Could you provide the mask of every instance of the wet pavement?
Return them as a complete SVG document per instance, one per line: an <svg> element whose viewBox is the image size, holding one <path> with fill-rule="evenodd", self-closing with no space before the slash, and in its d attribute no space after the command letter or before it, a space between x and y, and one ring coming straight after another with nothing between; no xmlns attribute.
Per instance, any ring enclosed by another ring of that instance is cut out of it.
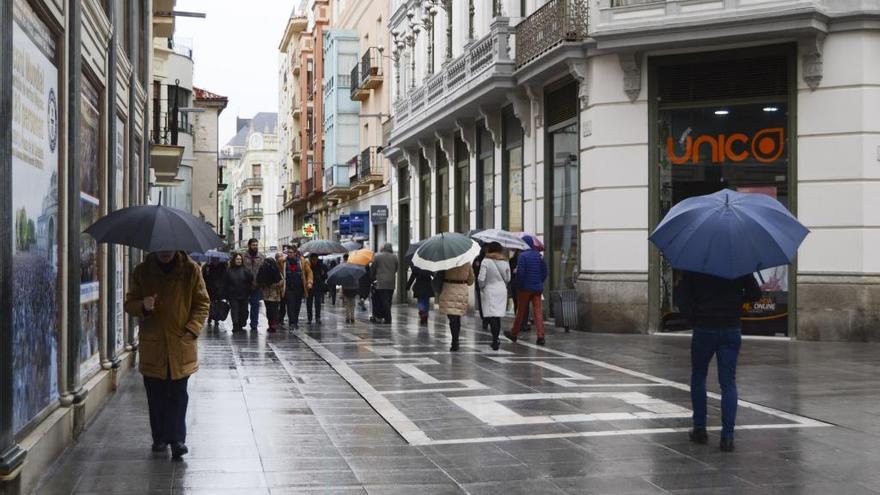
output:
<svg viewBox="0 0 880 495"><path fill-rule="evenodd" d="M549 329L546 348L528 342L529 333L517 345L504 341L500 351L491 351L489 335L477 329L476 319L464 317L462 351L450 354L448 329L442 316L434 313L429 327L418 328L415 309L395 305L393 325L372 325L360 311L355 325L342 324L341 306L334 307L321 326L301 324L299 333L259 334L231 334L226 327L204 331L200 344L201 370L191 379L187 455L182 463L151 453L145 395L139 373L130 373L92 424L45 478L37 493L152 494L556 494L651 494L666 493L845 494L880 493L880 382L880 345L745 340L739 370L740 405L735 453L723 453L718 450L719 404L717 395L709 396L710 445L691 445L686 434L690 421L688 341L687 337L569 333Z"/></svg>

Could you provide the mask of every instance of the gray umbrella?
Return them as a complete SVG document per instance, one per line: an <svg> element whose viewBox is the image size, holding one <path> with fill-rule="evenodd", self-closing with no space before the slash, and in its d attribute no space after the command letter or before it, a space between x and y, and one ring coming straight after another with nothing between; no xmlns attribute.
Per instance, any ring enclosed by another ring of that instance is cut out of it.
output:
<svg viewBox="0 0 880 495"><path fill-rule="evenodd" d="M321 255L334 254L336 253L343 254L349 251L338 242L330 240L312 240L305 243L299 247L300 251L305 253Z"/></svg>
<svg viewBox="0 0 880 495"><path fill-rule="evenodd" d="M162 251L173 251L202 252L222 246L223 242L210 225L198 218L184 211L160 205L143 205L129 207L114 211L98 220L84 231L92 236L97 242L123 245L149 252Z"/></svg>
<svg viewBox="0 0 880 495"><path fill-rule="evenodd" d="M452 232L438 234L421 243L413 256L413 265L424 270L435 272L455 268L472 262L480 252L480 246L470 238L462 234Z"/></svg>

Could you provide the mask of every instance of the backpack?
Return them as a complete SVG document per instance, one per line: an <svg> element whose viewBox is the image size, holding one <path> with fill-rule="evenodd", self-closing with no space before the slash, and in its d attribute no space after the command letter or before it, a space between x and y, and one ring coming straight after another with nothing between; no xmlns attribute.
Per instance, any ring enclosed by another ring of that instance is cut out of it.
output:
<svg viewBox="0 0 880 495"><path fill-rule="evenodd" d="M282 278L278 269L268 263L264 263L259 269L257 276L257 284L261 286L269 286L280 282Z"/></svg>

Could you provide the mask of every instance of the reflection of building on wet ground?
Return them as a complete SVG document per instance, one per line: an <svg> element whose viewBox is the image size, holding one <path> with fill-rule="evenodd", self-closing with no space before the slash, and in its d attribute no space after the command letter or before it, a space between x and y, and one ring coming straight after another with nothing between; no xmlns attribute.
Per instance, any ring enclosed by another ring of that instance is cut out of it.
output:
<svg viewBox="0 0 880 495"><path fill-rule="evenodd" d="M838 1L677 2L605 0L554 0L538 2L395 2L388 18L390 70L386 83L394 102L384 154L393 162L392 215L400 234L392 237L402 254L410 243L442 231L495 227L538 234L547 246L549 313L555 313L555 290L576 290L580 330L604 332L664 332L684 327L673 297L677 276L647 241L648 234L671 206L684 198L727 188L773 196L793 211L811 230L784 284L765 292L765 301L743 319L746 332L818 340L878 340L878 306L870 303L880 291L876 204L876 178L878 114L864 111L880 96L878 72L861 70L880 52L880 39L868 25L878 20L877 11Z"/></svg>

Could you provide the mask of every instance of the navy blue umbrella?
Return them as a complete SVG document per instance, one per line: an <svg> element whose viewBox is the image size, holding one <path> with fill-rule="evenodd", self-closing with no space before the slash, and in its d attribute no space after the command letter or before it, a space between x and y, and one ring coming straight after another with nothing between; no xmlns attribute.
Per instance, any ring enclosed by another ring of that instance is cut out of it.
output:
<svg viewBox="0 0 880 495"><path fill-rule="evenodd" d="M732 279L767 268L788 264L793 260L801 243L809 232L782 204L767 195L751 193L742 193L725 189L712 194L684 199L671 209L649 238L660 250L675 269L704 273L728 279Z"/></svg>
<svg viewBox="0 0 880 495"><path fill-rule="evenodd" d="M162 251L176 251L201 252L222 246L223 242L209 224L187 212L173 208L159 205L140 205L120 209L110 213L90 225L84 232L89 234L99 243L109 243L123 245L149 252Z"/></svg>

